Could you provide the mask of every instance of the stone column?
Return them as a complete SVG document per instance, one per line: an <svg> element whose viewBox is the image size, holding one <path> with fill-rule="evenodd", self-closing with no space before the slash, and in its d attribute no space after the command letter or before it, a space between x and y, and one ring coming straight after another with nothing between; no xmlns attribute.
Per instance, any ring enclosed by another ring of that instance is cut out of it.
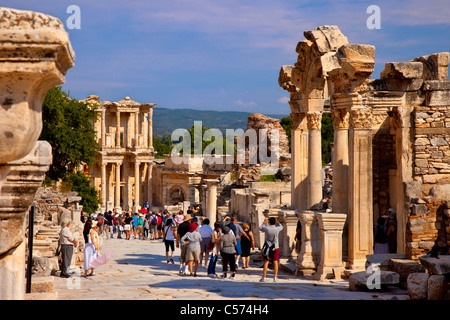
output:
<svg viewBox="0 0 450 320"><path fill-rule="evenodd" d="M135 140L134 147L136 148L140 147L139 142L139 122L138 124L139 116L139 112L135 112Z"/></svg>
<svg viewBox="0 0 450 320"><path fill-rule="evenodd" d="M291 149L292 159L291 163L292 168L291 189L291 209L307 209L308 197L308 190L307 186L308 180L308 139L309 141L307 126L306 115L303 113L292 113L291 115L293 123L293 127L291 131Z"/></svg>
<svg viewBox="0 0 450 320"><path fill-rule="evenodd" d="M115 209L119 210L121 209L120 206L121 195L120 190L120 168L121 164L120 163L116 163L115 166Z"/></svg>
<svg viewBox="0 0 450 320"><path fill-rule="evenodd" d="M333 164L333 184L332 188L333 192L332 203L332 212L348 214L348 177L349 155L349 142L348 138L349 118L349 114L346 109L337 109L332 112L334 131L334 145ZM345 222L342 241L342 254L345 260L348 256L348 222Z"/></svg>
<svg viewBox="0 0 450 320"><path fill-rule="evenodd" d="M315 273L318 264L320 260L320 248L321 244L320 239L320 233L316 217L314 211L305 210L298 213L298 218L300 221L302 226L301 245L301 250L298 256L296 263L296 274L305 275L311 275Z"/></svg>
<svg viewBox="0 0 450 320"><path fill-rule="evenodd" d="M348 254L349 262L349 268L353 270L365 270L366 255L373 253L373 192L372 149L372 113L370 108L364 107L352 107L350 111L349 160L349 184L348 188L349 194L349 228L348 232L349 242Z"/></svg>
<svg viewBox="0 0 450 320"><path fill-rule="evenodd" d="M217 179L205 179L204 182L205 182L207 186L206 207L207 207L206 214L207 217L210 221L210 226L214 226L215 221L216 223L217 209L217 185L219 184L219 180Z"/></svg>
<svg viewBox="0 0 450 320"><path fill-rule="evenodd" d="M106 190L107 186L106 177L106 171L107 163L103 162L101 165L101 197L103 205L106 209L107 197Z"/></svg>
<svg viewBox="0 0 450 320"><path fill-rule="evenodd" d="M116 110L116 148L121 148L120 133L120 111L118 110Z"/></svg>
<svg viewBox="0 0 450 320"><path fill-rule="evenodd" d="M134 189L135 197L135 207L134 209L136 213L139 210L137 209L140 205L140 179L139 170L140 162L136 161L135 164L134 177L135 175L135 191Z"/></svg>
<svg viewBox="0 0 450 320"><path fill-rule="evenodd" d="M153 138L152 121L153 109L150 109L148 115L148 144L149 148L153 147Z"/></svg>
<svg viewBox="0 0 450 320"><path fill-rule="evenodd" d="M344 225L347 218L347 214L333 213L315 213L319 224L321 235L321 259L317 273L314 274L314 279L319 280L323 280L329 278L341 279L341 276L344 270L344 266L342 260L342 234Z"/></svg>
<svg viewBox="0 0 450 320"><path fill-rule="evenodd" d="M106 146L106 110L103 108L101 112L101 139L102 141L101 146L104 147Z"/></svg>
<svg viewBox="0 0 450 320"><path fill-rule="evenodd" d="M147 191L147 200L149 203L149 205L152 205L153 198L152 197L152 181L153 183L152 174L153 164L154 163L150 162L148 164L148 172L147 177L148 175L147 182L148 186Z"/></svg>
<svg viewBox="0 0 450 320"><path fill-rule="evenodd" d="M36 191L40 187L51 162L51 146L46 142L37 140L42 130L42 102L48 90L64 82L66 71L74 65L74 55L67 32L59 19L40 13L0 7L0 41L2 49L0 51L0 221L0 300L23 300L25 296L25 220L26 214L34 199Z"/></svg>
<svg viewBox="0 0 450 320"><path fill-rule="evenodd" d="M322 160L321 137L321 124L322 112L310 112L306 114L309 134L308 153L309 153L308 170L308 209L321 202L323 194L322 187Z"/></svg>

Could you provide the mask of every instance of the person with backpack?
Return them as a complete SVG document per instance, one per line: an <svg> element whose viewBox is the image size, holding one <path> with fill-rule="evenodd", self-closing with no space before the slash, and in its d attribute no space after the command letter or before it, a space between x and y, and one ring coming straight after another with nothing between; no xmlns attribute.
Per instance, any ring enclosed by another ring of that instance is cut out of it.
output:
<svg viewBox="0 0 450 320"><path fill-rule="evenodd" d="M389 244L387 240L387 231L385 223L386 223L385 218L381 217L380 216L377 220L377 225L374 229L374 254L382 254L389 253Z"/></svg>
<svg viewBox="0 0 450 320"><path fill-rule="evenodd" d="M272 261L274 268L274 277L273 281L276 282L277 280L279 255L279 244L278 237L281 230L283 230L283 226L273 217L270 218L266 217L259 230L265 233L265 242L262 249L262 254L264 262L263 269L263 275L259 282L265 282L269 262Z"/></svg>
<svg viewBox="0 0 450 320"><path fill-rule="evenodd" d="M150 224L149 222L150 230L150 240L156 240L157 238L157 226L158 220L156 216L156 214L153 210L151 217L150 215Z"/></svg>

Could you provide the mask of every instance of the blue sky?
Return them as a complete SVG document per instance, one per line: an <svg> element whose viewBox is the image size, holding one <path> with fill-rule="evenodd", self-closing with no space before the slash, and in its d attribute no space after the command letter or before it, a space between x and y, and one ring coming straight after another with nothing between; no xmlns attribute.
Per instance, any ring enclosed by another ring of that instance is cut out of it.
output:
<svg viewBox="0 0 450 320"><path fill-rule="evenodd" d="M88 0L40 0L0 0L0 5L19 9L39 11L58 17L66 24L70 14L66 12L69 5L79 5L81 12L81 30L68 30L73 48L76 54L75 66L68 71L63 88L75 98L83 99L92 94L100 95L101 100L116 101L128 96L139 102L157 103L159 107L229 111L243 111L270 114L289 114L289 106L286 102L287 93L278 86L278 73L282 65L294 64L297 57L295 47L299 41L304 40L303 31L311 30L320 25L337 25L352 43L370 44L376 46L376 66L372 78L379 78L379 74L386 62L410 60L418 56L450 50L450 6L447 0L358 0L296 0ZM366 22L370 15L366 11L369 5L378 5L381 10L381 29L368 30Z"/></svg>

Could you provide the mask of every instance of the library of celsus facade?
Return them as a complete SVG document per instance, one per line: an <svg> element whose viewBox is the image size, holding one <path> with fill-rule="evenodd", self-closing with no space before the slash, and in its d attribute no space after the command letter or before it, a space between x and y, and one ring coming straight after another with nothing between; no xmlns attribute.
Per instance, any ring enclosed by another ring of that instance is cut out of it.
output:
<svg viewBox="0 0 450 320"><path fill-rule="evenodd" d="M343 266L355 270L365 269L366 255L373 253L373 227L378 217L387 215L388 208L395 208L398 227L397 236L397 253L405 254L406 258L415 259L429 250L439 250L447 254L450 242L448 219L450 204L450 82L448 78L449 53L437 53L403 62L387 63L381 72L380 79L371 79L375 63L375 47L369 45L351 44L336 26L323 26L304 33L306 40L300 41L296 49L298 57L294 65L287 65L280 68L279 85L290 93L291 117L293 121L292 138L292 208L300 210L299 218L304 228L302 250L297 261L298 269L313 267L320 269L317 260L311 265L315 250L310 243L315 241L322 242L322 262L331 245L327 232L342 232L342 250L335 251ZM323 112L331 112L334 127L332 212L327 214L312 209L323 198L320 177L321 165L321 119Z"/></svg>
<svg viewBox="0 0 450 320"><path fill-rule="evenodd" d="M117 102L100 102L98 96L90 96L85 101L97 106L98 118L93 126L98 134L97 138L100 148L93 166L89 169L89 173L93 179L93 185L101 192L102 210L121 211L121 210L136 211L146 202L151 203L152 195L152 170L154 155L152 131L152 123L153 107L157 104L140 104L127 97Z"/></svg>

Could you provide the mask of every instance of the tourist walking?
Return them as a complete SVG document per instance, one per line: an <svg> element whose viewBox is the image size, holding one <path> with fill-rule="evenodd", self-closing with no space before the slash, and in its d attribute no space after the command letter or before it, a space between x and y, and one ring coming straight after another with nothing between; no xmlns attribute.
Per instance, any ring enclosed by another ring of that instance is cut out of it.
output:
<svg viewBox="0 0 450 320"><path fill-rule="evenodd" d="M213 243L213 247L211 251L211 256L207 272L209 277L216 277L216 275L215 270L219 255L220 251L220 238L222 233L221 230L221 223L217 222L214 225L214 229L211 236L211 242Z"/></svg>
<svg viewBox="0 0 450 320"><path fill-rule="evenodd" d="M194 222L189 225L188 232L181 238L181 242L187 243L186 254L186 260L189 266L190 275L196 277L197 275L197 271L200 259L200 245L202 238L200 234L197 229L198 229L198 224Z"/></svg>
<svg viewBox="0 0 450 320"><path fill-rule="evenodd" d="M118 213L116 220L116 224L118 232L118 239L122 239L122 234L124 231L124 224L125 226L123 215L121 212L119 215Z"/></svg>
<svg viewBox="0 0 450 320"><path fill-rule="evenodd" d="M190 215L186 215L183 221L178 225L176 235L176 247L181 249L180 250L180 268L179 273L183 274L187 272L188 268L188 266L186 258L186 251L187 247L185 243L181 241L181 239L189 230L189 225L190 227L192 217Z"/></svg>
<svg viewBox="0 0 450 320"><path fill-rule="evenodd" d="M284 227L273 217L267 219L267 216L260 227L260 231L265 232L265 242L270 248L273 244L273 257L263 257L264 262L263 269L263 275L259 282L265 282L269 262L272 261L274 269L274 277L273 281L276 282L277 280L278 269L279 255L279 243L278 239L279 233Z"/></svg>
<svg viewBox="0 0 450 320"><path fill-rule="evenodd" d="M132 233L134 237L134 239L137 239L138 229L138 214L136 213L134 213L132 217Z"/></svg>
<svg viewBox="0 0 450 320"><path fill-rule="evenodd" d="M182 210L181 210L176 214L175 219L175 221L177 225L181 224L184 220L184 215Z"/></svg>
<svg viewBox="0 0 450 320"><path fill-rule="evenodd" d="M131 236L131 229L132 219L129 214L128 211L125 215L124 224L125 222L124 229L127 241L128 240L130 240Z"/></svg>
<svg viewBox="0 0 450 320"><path fill-rule="evenodd" d="M105 223L104 221L106 232L106 238L113 238L113 220L114 218L111 211L109 211L105 214L104 219L105 217Z"/></svg>
<svg viewBox="0 0 450 320"><path fill-rule="evenodd" d="M152 240L156 240L157 238L157 224L158 220L155 212L153 210L152 214L149 219L150 235L150 239Z"/></svg>
<svg viewBox="0 0 450 320"><path fill-rule="evenodd" d="M61 269L61 277L69 278L70 276L69 271L73 253L74 246L76 248L78 244L73 234L69 228L71 222L69 218L65 217L67 218L63 218L61 223L62 229L61 228L58 244L60 247L61 256L62 260Z"/></svg>
<svg viewBox="0 0 450 320"><path fill-rule="evenodd" d="M236 258L235 260L236 264L236 268L240 267L239 266L239 260L242 253L240 241L240 237L243 232L244 232L242 228L238 223L237 225L237 221L236 217L232 216L231 221L228 225L229 227L233 232L236 238Z"/></svg>
<svg viewBox="0 0 450 320"><path fill-rule="evenodd" d="M137 223L137 227L139 239L142 240L144 239L144 216L143 214L139 214L138 220Z"/></svg>
<svg viewBox="0 0 450 320"><path fill-rule="evenodd" d="M229 264L231 274L230 279L235 279L236 269L236 263L235 258L237 241L235 236L231 233L231 229L227 226L224 226L222 229L223 232L220 238L220 253L222 260L223 270L222 280L227 278L228 266Z"/></svg>
<svg viewBox="0 0 450 320"><path fill-rule="evenodd" d="M208 264L209 254L210 250L208 246L211 241L211 236L213 232L213 229L209 226L210 222L210 220L206 218L202 221L202 225L199 229L199 234L201 235L202 239L200 247L200 265L202 265L203 258L204 256L204 262L205 268Z"/></svg>
<svg viewBox="0 0 450 320"><path fill-rule="evenodd" d="M85 276L94 276L94 269L91 265L91 263L94 259L98 257L99 248L99 244L98 227L97 221L92 221L89 227L89 232L85 240L84 259L83 267L84 265ZM90 270L90 273L87 272ZM86 231L86 225L85 228Z"/></svg>
<svg viewBox="0 0 450 320"><path fill-rule="evenodd" d="M147 239L149 236L149 232L150 228L149 223L149 216L148 214L144 216L144 239Z"/></svg>
<svg viewBox="0 0 450 320"><path fill-rule="evenodd" d="M171 263L174 264L173 256L174 256L175 249L174 245L176 232L176 227L174 223L173 222L172 218L168 218L164 227L163 234L164 234L163 239L165 246L167 263ZM171 255L169 260L169 258L169 249L171 249Z"/></svg>
<svg viewBox="0 0 450 320"><path fill-rule="evenodd" d="M251 250L255 250L255 243L252 231L250 230L250 226L247 224L243 224L242 228L244 232L241 235L240 240L241 246L241 250L242 254L241 255L243 268L250 268L249 264L250 258L250 254Z"/></svg>

